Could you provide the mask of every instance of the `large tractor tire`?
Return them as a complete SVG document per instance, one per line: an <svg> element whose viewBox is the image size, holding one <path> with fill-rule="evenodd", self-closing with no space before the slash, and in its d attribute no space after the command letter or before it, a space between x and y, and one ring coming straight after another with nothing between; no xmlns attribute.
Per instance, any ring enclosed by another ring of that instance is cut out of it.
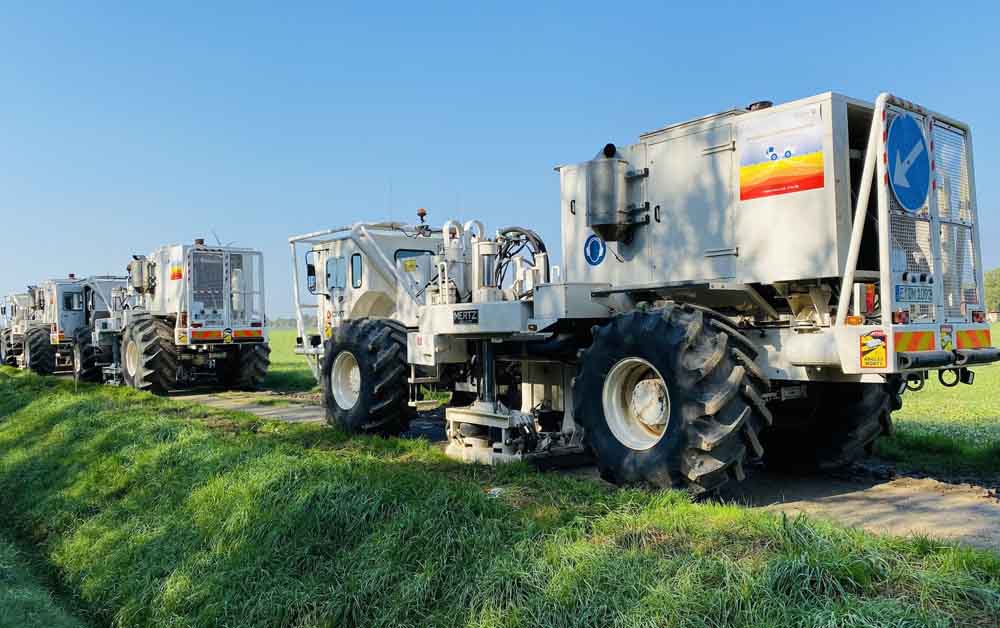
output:
<svg viewBox="0 0 1000 628"><path fill-rule="evenodd" d="M256 390L260 388L262 381L266 375L270 364L270 348L267 344L242 345L235 349L221 367L221 382L227 389L236 390Z"/></svg>
<svg viewBox="0 0 1000 628"><path fill-rule="evenodd" d="M100 382L102 378L102 369L98 362L102 352L93 345L92 334L89 328L81 327L74 335L73 353L74 379L77 383L93 383Z"/></svg>
<svg viewBox="0 0 1000 628"><path fill-rule="evenodd" d="M123 334L121 353L122 357L124 377L126 384L136 389L160 395L165 394L176 386L179 361L177 348L174 343L172 326L165 321L144 313L134 314L131 321Z"/></svg>
<svg viewBox="0 0 1000 628"><path fill-rule="evenodd" d="M0 331L0 365L11 366L16 366L16 357L13 353L11 338L12 340L12 332L8 329Z"/></svg>
<svg viewBox="0 0 1000 628"><path fill-rule="evenodd" d="M23 354L24 348L24 343L23 338L14 338L13 331L9 329L4 331L4 342L3 346L4 352L2 359L0 359L0 364L17 367L19 358Z"/></svg>
<svg viewBox="0 0 1000 628"><path fill-rule="evenodd" d="M396 321L385 319L362 319L343 324L338 328L334 337L327 341L322 369L322 384L328 424L350 433L368 433L386 435L399 434L408 428L413 411L408 405L408 365L406 359L406 328Z"/></svg>
<svg viewBox="0 0 1000 628"><path fill-rule="evenodd" d="M878 437L892 432L891 413L902 406L899 382L893 381L886 384L836 383L807 383L806 398L783 402L772 407L774 427L765 437L765 463L772 469L828 471L846 467L867 457Z"/></svg>
<svg viewBox="0 0 1000 628"><path fill-rule="evenodd" d="M55 372L56 364L55 348L50 341L50 334L46 328L35 327L29 330L25 335L24 362L28 369L40 375L50 375Z"/></svg>
<svg viewBox="0 0 1000 628"><path fill-rule="evenodd" d="M716 490L730 479L743 480L745 460L762 457L760 433L772 420L761 395L770 387L766 377L753 361L758 349L719 314L696 306L671 304L663 308L622 314L594 330L593 344L582 353L573 387L574 417L585 429L586 441L597 460L602 477L615 484L647 482L660 487L686 488L696 494Z"/></svg>

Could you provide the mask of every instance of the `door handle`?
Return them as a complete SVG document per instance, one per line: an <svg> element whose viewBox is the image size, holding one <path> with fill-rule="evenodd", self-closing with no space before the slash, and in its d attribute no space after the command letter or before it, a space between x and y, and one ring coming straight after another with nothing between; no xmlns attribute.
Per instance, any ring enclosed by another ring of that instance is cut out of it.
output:
<svg viewBox="0 0 1000 628"><path fill-rule="evenodd" d="M654 220L657 222L661 222L661 210L660 205L656 205L654 208Z"/></svg>

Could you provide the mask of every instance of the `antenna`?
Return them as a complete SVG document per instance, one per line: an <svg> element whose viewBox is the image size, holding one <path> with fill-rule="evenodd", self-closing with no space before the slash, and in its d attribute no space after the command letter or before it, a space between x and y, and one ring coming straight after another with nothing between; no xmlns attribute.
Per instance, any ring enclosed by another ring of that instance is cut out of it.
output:
<svg viewBox="0 0 1000 628"><path fill-rule="evenodd" d="M223 247L230 247L234 245L238 241L232 241L224 245L220 237L214 229L210 231L215 238L218 246Z"/></svg>

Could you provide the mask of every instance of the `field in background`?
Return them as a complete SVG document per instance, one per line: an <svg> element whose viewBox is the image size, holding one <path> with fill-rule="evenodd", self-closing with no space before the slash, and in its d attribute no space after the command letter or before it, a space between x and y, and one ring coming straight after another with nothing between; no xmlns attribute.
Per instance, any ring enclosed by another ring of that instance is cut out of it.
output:
<svg viewBox="0 0 1000 628"><path fill-rule="evenodd" d="M900 463L905 468L929 472L963 473L967 472L996 474L1000 472L1000 365L974 367L976 378L973 386L959 385L953 388L942 387L934 373L922 391L904 393L902 410L894 414L897 432L894 437L878 441L876 452L881 456ZM994 344L1000 339L1000 325L993 325Z"/></svg>
<svg viewBox="0 0 1000 628"><path fill-rule="evenodd" d="M273 329L269 331L271 351L271 365L264 383L265 388L281 392L307 392L316 387L316 382L304 357L294 353L296 330L292 329Z"/></svg>
<svg viewBox="0 0 1000 628"><path fill-rule="evenodd" d="M351 437L321 426L277 423L114 387L85 386L0 368L0 531L31 543L60 581L100 623L131 627L354 626L462 626L484 628L544 626L982 626L1000 622L1000 556L923 539L882 537L806 519L789 519L757 510L689 501L685 493L616 489L582 478L537 472L523 464L493 468L455 463L426 441Z"/></svg>

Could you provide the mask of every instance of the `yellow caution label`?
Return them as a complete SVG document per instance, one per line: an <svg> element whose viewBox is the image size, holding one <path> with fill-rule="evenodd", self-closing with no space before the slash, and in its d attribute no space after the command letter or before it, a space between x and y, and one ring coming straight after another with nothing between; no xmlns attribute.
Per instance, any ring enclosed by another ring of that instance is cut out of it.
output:
<svg viewBox="0 0 1000 628"><path fill-rule="evenodd" d="M941 337L941 348L945 351L951 351L955 349L954 340L954 328L950 325L943 325L940 327Z"/></svg>
<svg viewBox="0 0 1000 628"><path fill-rule="evenodd" d="M223 331L222 337L223 339L223 343L228 344L233 344L233 330L228 328Z"/></svg>
<svg viewBox="0 0 1000 628"><path fill-rule="evenodd" d="M415 272L418 267L417 261L414 259L403 259L403 270L408 273Z"/></svg>
<svg viewBox="0 0 1000 628"><path fill-rule="evenodd" d="M860 364L861 368L877 368L882 369L887 367L887 349L886 334L880 330L875 330L861 335L860 340Z"/></svg>

